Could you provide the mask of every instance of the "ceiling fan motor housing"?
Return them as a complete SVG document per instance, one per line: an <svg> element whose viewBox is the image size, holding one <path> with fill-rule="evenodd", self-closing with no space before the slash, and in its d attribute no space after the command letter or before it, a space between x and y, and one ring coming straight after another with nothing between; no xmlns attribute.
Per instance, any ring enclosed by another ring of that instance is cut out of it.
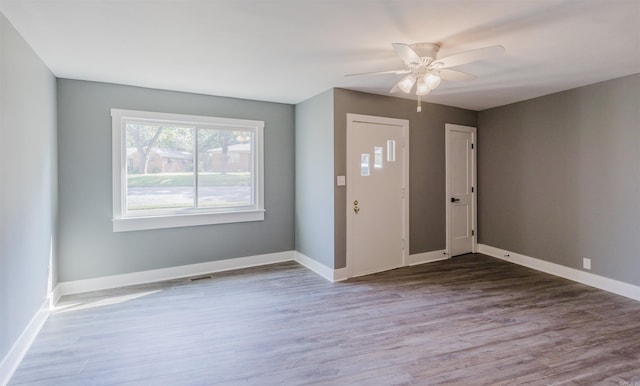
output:
<svg viewBox="0 0 640 386"><path fill-rule="evenodd" d="M439 44L422 42L423 43L414 43L409 46L414 50L416 54L422 58L431 58L430 62L436 59L438 53L440 48Z"/></svg>

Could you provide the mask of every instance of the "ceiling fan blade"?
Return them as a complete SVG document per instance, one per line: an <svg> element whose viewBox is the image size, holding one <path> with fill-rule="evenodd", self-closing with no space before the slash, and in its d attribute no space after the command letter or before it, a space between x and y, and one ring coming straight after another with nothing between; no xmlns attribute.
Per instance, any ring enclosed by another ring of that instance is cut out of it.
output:
<svg viewBox="0 0 640 386"><path fill-rule="evenodd" d="M413 63L420 63L421 61L420 57L409 45L402 43L391 43L396 53L404 62L408 64Z"/></svg>
<svg viewBox="0 0 640 386"><path fill-rule="evenodd" d="M407 70L404 69L400 70L395 70L385 71L371 72L357 73L344 75L347 76L357 76L368 75L389 74L405 74L410 72L410 70Z"/></svg>
<svg viewBox="0 0 640 386"><path fill-rule="evenodd" d="M499 55L505 52L504 46L496 45L469 51L435 60L429 67L437 68L439 66L441 68L446 68L453 67Z"/></svg>
<svg viewBox="0 0 640 386"><path fill-rule="evenodd" d="M390 91L391 94L396 93L400 91L401 91L401 90L398 85L398 83L396 83Z"/></svg>
<svg viewBox="0 0 640 386"><path fill-rule="evenodd" d="M470 74L455 70L447 69L442 69L438 71L439 75L442 79L454 81L467 81L472 80L476 78L476 76Z"/></svg>

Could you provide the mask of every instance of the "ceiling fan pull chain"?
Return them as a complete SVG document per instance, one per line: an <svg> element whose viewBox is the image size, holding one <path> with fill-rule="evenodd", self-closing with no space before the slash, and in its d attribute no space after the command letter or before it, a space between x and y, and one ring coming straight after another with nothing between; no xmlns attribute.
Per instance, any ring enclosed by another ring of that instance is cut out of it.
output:
<svg viewBox="0 0 640 386"><path fill-rule="evenodd" d="M418 95L417 110L417 112L421 112L422 111L421 104L421 95Z"/></svg>

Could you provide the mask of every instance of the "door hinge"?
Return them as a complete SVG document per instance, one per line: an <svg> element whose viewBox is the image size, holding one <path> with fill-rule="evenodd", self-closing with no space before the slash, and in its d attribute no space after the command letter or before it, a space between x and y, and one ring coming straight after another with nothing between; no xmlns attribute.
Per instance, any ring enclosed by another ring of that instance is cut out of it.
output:
<svg viewBox="0 0 640 386"><path fill-rule="evenodd" d="M471 187L471 191L473 194L474 190L474 187Z"/></svg>
<svg viewBox="0 0 640 386"><path fill-rule="evenodd" d="M473 236L475 235L475 231L473 229L471 232L472 237Z"/></svg>
<svg viewBox="0 0 640 386"><path fill-rule="evenodd" d="M471 147L471 149L474 149L474 145L472 142Z"/></svg>

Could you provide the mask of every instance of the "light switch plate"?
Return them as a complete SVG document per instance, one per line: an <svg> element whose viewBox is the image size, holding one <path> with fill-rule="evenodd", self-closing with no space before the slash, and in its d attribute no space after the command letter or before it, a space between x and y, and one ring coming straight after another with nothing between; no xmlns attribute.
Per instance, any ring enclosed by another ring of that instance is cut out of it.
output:
<svg viewBox="0 0 640 386"><path fill-rule="evenodd" d="M337 186L345 186L346 184L346 177L344 176L337 176Z"/></svg>

